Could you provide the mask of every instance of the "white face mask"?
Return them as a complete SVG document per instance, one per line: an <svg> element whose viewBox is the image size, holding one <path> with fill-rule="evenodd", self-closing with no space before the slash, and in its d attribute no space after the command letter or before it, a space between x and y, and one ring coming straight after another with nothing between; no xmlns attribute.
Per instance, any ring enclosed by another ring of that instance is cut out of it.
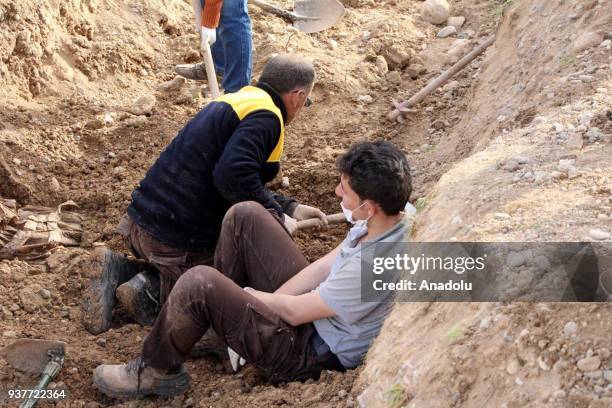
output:
<svg viewBox="0 0 612 408"><path fill-rule="evenodd" d="M341 207L345 217L349 223L354 225L349 231L349 237L351 241L355 241L367 234L368 230L367 223L370 217L364 220L354 220L352 215L354 211L362 207L365 203L365 202L353 210L350 210L344 207L341 201Z"/></svg>
<svg viewBox="0 0 612 408"><path fill-rule="evenodd" d="M350 210L345 207L342 202L340 204L344 215L347 221L352 224L355 225L357 221L358 220L354 220L352 215L354 211L362 207L365 203L365 202L353 210Z"/></svg>

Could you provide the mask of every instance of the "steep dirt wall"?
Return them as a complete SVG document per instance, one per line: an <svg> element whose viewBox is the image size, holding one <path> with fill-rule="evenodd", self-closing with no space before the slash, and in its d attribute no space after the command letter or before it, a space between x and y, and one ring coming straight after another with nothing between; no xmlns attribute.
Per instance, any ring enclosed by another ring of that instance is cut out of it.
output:
<svg viewBox="0 0 612 408"><path fill-rule="evenodd" d="M612 14L609 1L523 1L509 2L494 44L487 52L480 70L472 76L476 81L468 93L469 102L462 118L446 139L440 141L432 157L441 160L449 154L467 157L448 170L422 202L412 239L418 241L547 241L610 240L611 224L612 127L609 109L612 105L611 56L609 43ZM609 304L503 304L415 303L396 305L369 354L358 385L364 390L359 399L362 406L464 406L468 407L497 406L511 407L526 406L608 406L612 401L611 380L602 378L612 365L610 358L612 310ZM577 361L593 356L599 361L596 373L586 373L578 368ZM595 39L586 49L578 45L590 31ZM566 329L577 324L578 332Z"/></svg>

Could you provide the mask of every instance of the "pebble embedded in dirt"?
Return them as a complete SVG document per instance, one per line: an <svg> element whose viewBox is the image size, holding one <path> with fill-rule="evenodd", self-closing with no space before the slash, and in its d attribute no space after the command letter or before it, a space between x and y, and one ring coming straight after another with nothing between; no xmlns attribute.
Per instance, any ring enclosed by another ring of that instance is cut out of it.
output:
<svg viewBox="0 0 612 408"><path fill-rule="evenodd" d="M91 130L96 130L101 129L105 127L105 121L101 118L95 118L90 120L85 124L85 128Z"/></svg>
<svg viewBox="0 0 612 408"><path fill-rule="evenodd" d="M596 240L606 240L610 238L611 234L608 232L598 229L594 228L589 230L589 236L592 238Z"/></svg>
<svg viewBox="0 0 612 408"><path fill-rule="evenodd" d="M573 178L577 176L577 170L575 166L574 167L575 160L573 159L561 159L559 162L558 166L558 170L566 175L570 178Z"/></svg>
<svg viewBox="0 0 612 408"><path fill-rule="evenodd" d="M358 98L358 102L369 104L373 102L374 100L372 96L370 95L359 95Z"/></svg>
<svg viewBox="0 0 612 408"><path fill-rule="evenodd" d="M469 48L470 42L466 39L458 38L452 43L451 47L447 53L447 63L452 64L456 62L467 53Z"/></svg>
<svg viewBox="0 0 612 408"><path fill-rule="evenodd" d="M587 111L580 113L579 119L579 123L587 127L591 125L591 121L593 120L594 116L593 112Z"/></svg>
<svg viewBox="0 0 612 408"><path fill-rule="evenodd" d="M150 115L156 103L156 99L155 96L148 94L150 95L144 95L137 99L132 106L127 109L128 112L133 114L137 116L145 115Z"/></svg>
<svg viewBox="0 0 612 408"><path fill-rule="evenodd" d="M520 369L521 368L520 363L517 358L512 357L507 363L506 366L506 370L508 374L513 375L517 373Z"/></svg>
<svg viewBox="0 0 612 408"><path fill-rule="evenodd" d="M463 16L452 16L448 18L447 25L455 27L458 30L464 25L465 21L465 17Z"/></svg>
<svg viewBox="0 0 612 408"><path fill-rule="evenodd" d="M385 75L389 70L389 68L386 60L382 55L378 55L376 58L375 65L378 71L381 75Z"/></svg>
<svg viewBox="0 0 612 408"><path fill-rule="evenodd" d="M572 46L572 53L579 53L589 48L599 45L604 39L602 35L594 32L589 31L584 33L577 37Z"/></svg>
<svg viewBox="0 0 612 408"><path fill-rule="evenodd" d="M444 85L442 89L444 92L448 92L453 90L459 87L460 85L459 81L453 80L455 81L451 81Z"/></svg>
<svg viewBox="0 0 612 408"><path fill-rule="evenodd" d="M176 75L172 80L164 82L158 86L158 90L164 92L174 92L178 91L182 88L186 81L183 77Z"/></svg>
<svg viewBox="0 0 612 408"><path fill-rule="evenodd" d="M393 85L401 85L402 81L400 73L397 71L392 71L387 74L386 78L389 83Z"/></svg>
<svg viewBox="0 0 612 408"><path fill-rule="evenodd" d="M389 46L385 47L381 50L381 54L385 59L387 63L389 70L396 70L403 69L408 65L413 54L413 51L410 49L406 49L402 47L398 44L389 44Z"/></svg>
<svg viewBox="0 0 612 408"><path fill-rule="evenodd" d="M42 288L38 293L43 299L50 299L51 297L51 292L47 289Z"/></svg>
<svg viewBox="0 0 612 408"><path fill-rule="evenodd" d="M564 390L560 389L561 390L556 390L552 395L553 399L559 400L562 399L566 398L567 394Z"/></svg>
<svg viewBox="0 0 612 408"><path fill-rule="evenodd" d="M450 6L446 0L426 0L422 5L421 12L421 16L427 21L433 24L437 25L445 23L449 19Z"/></svg>
<svg viewBox="0 0 612 408"><path fill-rule="evenodd" d="M449 25L440 30L437 34L438 39L439 38L444 38L457 34L457 30L456 27Z"/></svg>
<svg viewBox="0 0 612 408"><path fill-rule="evenodd" d="M592 357L588 357L578 360L577 365L578 369L581 371L586 372L590 372L594 371L598 369L601 363L601 361L599 357L595 356L590 356Z"/></svg>
<svg viewBox="0 0 612 408"><path fill-rule="evenodd" d="M127 118L123 123L128 127L139 128L143 126L147 123L147 117L145 116L135 116L133 117Z"/></svg>
<svg viewBox="0 0 612 408"><path fill-rule="evenodd" d="M100 338L96 339L96 344L101 347L105 347L107 342L108 341L104 338Z"/></svg>
<svg viewBox="0 0 612 408"><path fill-rule="evenodd" d="M566 142L566 146L570 149L578 150L582 149L583 145L583 135L577 132L572 132L574 133L570 133Z"/></svg>
<svg viewBox="0 0 612 408"><path fill-rule="evenodd" d="M578 325L573 321L568 321L564 327L564 334L566 335L570 335L576 333L578 329Z"/></svg>
<svg viewBox="0 0 612 408"><path fill-rule="evenodd" d="M509 172L514 172L520 169L520 165L518 161L513 159L509 159L504 166L504 170L508 171Z"/></svg>
<svg viewBox="0 0 612 408"><path fill-rule="evenodd" d="M43 288L36 284L34 284L24 288L20 290L18 295L21 305L26 312L30 313L34 312L43 306L45 302L40 293Z"/></svg>
<svg viewBox="0 0 612 408"><path fill-rule="evenodd" d="M56 177L52 177L50 183L50 187L51 191L58 192L61 188L60 184Z"/></svg>

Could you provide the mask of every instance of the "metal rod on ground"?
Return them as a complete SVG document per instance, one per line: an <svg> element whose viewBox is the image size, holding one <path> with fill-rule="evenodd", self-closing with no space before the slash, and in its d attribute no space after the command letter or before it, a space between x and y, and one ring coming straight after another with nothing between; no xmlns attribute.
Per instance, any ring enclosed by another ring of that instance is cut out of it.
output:
<svg viewBox="0 0 612 408"><path fill-rule="evenodd" d="M321 221L319 218L307 219L309 220L298 221L297 226L298 224L298 230L301 230L315 227L320 225ZM334 214L328 215L326 217L329 225L336 224L346 221L346 219L343 213L338 213Z"/></svg>
<svg viewBox="0 0 612 408"><path fill-rule="evenodd" d="M210 46L207 42L203 46L203 55L206 71L208 83L213 99L220 96L220 92L218 84L211 51Z"/></svg>
<svg viewBox="0 0 612 408"><path fill-rule="evenodd" d="M249 4L250 3L267 12L273 14L290 21L290 22L294 22L300 18L300 17L295 14L285 10L272 5L266 2L258 0L249 0Z"/></svg>
<svg viewBox="0 0 612 408"><path fill-rule="evenodd" d="M393 121L403 122L403 114L411 112L410 108L414 106L423 100L436 89L442 85L488 48L495 40L495 36L491 36L469 53L462 58L450 68L444 72L427 85L416 94L409 99L396 105L394 110L388 115L388 118Z"/></svg>

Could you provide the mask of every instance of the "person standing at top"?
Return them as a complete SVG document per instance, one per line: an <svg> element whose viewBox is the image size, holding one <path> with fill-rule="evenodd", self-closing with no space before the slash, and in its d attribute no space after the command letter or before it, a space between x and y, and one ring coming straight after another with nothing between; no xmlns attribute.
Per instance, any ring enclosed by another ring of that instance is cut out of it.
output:
<svg viewBox="0 0 612 408"><path fill-rule="evenodd" d="M251 23L247 6L247 0L192 0L195 18L196 30L200 35L200 44L202 48L206 43L210 45L216 72L223 79L221 85L226 93L236 92L251 83L252 65L252 38ZM196 64L180 64L175 67L175 71L180 75L188 79L203 80L207 78L203 62Z"/></svg>

